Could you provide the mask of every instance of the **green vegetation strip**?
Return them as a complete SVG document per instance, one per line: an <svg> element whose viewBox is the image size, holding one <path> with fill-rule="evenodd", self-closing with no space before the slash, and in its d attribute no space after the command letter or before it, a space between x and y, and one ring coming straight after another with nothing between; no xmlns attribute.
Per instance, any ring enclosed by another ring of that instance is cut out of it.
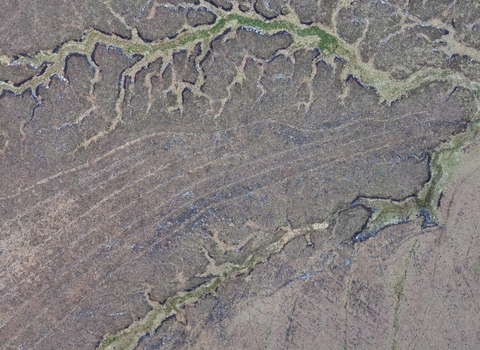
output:
<svg viewBox="0 0 480 350"><path fill-rule="evenodd" d="M313 228L322 229L328 226L324 223L318 223L297 229L284 229L284 234L277 240L260 248L255 252L241 265L234 265L228 264L217 266L210 266L217 272L208 283L200 286L188 293L181 292L166 301L163 305L159 305L155 307L142 319L132 324L126 329L115 335L106 335L98 347L99 350L116 349L128 350L134 349L142 336L148 333L153 334L158 327L168 318L174 315L179 314L186 304L192 304L210 293L212 293L221 285L225 285L227 281L239 276L246 274L259 264L265 261L274 254L280 252L286 244L295 238L310 233Z"/></svg>
<svg viewBox="0 0 480 350"><path fill-rule="evenodd" d="M195 301L200 297L216 289L216 288L227 275L213 279L207 284L199 287L193 291L187 293L179 294L169 299L164 305L160 305L147 314L145 318L136 323L133 323L131 326L121 333L110 337L106 336L97 349L129 349L133 348L144 334L151 333L153 334L158 327L169 317L174 315L180 312L180 308L186 303Z"/></svg>
<svg viewBox="0 0 480 350"><path fill-rule="evenodd" d="M419 193L415 196L402 201L398 201L377 199L362 199L358 202L367 207L372 208L373 212L366 226L360 234L368 238L370 234L375 235L377 232L386 227L415 219L420 215L428 213L431 217L424 219L429 219L430 223L437 223L441 224L438 209L438 202L441 194L461 160L464 149L477 139L480 132L480 121L477 116L471 123L466 131L451 137L449 141L444 143L433 152L430 163L431 177Z"/></svg>
<svg viewBox="0 0 480 350"><path fill-rule="evenodd" d="M416 200L416 205L420 208L426 208L430 211L433 220L438 220L439 216L437 210L438 201L441 193L450 179L461 159L464 149L478 138L480 130L480 120L477 119L472 122L467 131L459 134L451 138L451 140L440 147L433 153L431 164L431 179L422 190Z"/></svg>
<svg viewBox="0 0 480 350"><path fill-rule="evenodd" d="M147 64L164 53L169 53L173 50L184 47L199 41L211 40L223 30L230 26L235 27L245 26L267 32L285 30L297 37L310 37L318 42L318 46L324 53L329 54L333 53L339 47L337 38L319 27L313 26L309 27L296 24L283 20L278 20L267 22L257 19L237 14L228 14L218 19L212 27L205 29L195 29L179 34L175 39L167 39L156 42L146 42L137 36L127 39L112 35L108 35L93 29L87 30L81 41L70 41L65 43L58 49L54 51L41 51L30 57L22 57L17 60L11 60L6 57L0 57L0 62L14 64L27 64L37 67L46 62L50 65L41 76L37 76L20 86L16 86L0 81L0 91L6 89L18 94L29 88L33 90L40 84L47 84L51 76L55 74L62 75L66 57L71 53L78 53L90 56L96 44L101 43L122 49L126 55L140 54L144 56L143 62Z"/></svg>

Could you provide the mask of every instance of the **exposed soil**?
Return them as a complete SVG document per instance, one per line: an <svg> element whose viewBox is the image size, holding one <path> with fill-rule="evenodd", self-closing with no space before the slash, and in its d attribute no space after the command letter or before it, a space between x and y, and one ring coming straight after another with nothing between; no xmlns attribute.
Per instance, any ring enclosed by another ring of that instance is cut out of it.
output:
<svg viewBox="0 0 480 350"><path fill-rule="evenodd" d="M480 345L479 320L480 245L478 241L480 148L474 131L478 130L478 95L480 80L477 5L473 2L395 1L294 1L118 2L83 1L34 3L19 0L17 6L1 5L0 18L0 348L5 349L54 349L267 348L271 349L476 348ZM435 155L446 150L461 161L435 164ZM434 188L433 195L421 197L424 188ZM375 220L375 231L367 231Z"/></svg>

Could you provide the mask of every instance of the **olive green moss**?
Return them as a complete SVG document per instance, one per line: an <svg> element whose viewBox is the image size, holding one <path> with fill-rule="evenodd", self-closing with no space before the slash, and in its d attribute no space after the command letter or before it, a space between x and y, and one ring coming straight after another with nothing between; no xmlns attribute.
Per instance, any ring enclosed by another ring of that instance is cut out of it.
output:
<svg viewBox="0 0 480 350"><path fill-rule="evenodd" d="M111 348L122 349L128 349L135 345L143 334L150 332L154 332L157 327L167 318L179 312L183 304L189 301L194 301L201 297L213 291L219 286L223 279L219 277L214 279L208 284L201 286L190 292L177 295L167 300L164 305L160 305L147 314L145 318L139 322L135 323L122 333L114 336L106 336L102 341L98 347L98 349L107 349ZM160 317L160 321L156 320Z"/></svg>
<svg viewBox="0 0 480 350"><path fill-rule="evenodd" d="M437 209L439 197L448 180L451 178L452 173L461 160L461 156L465 147L474 141L478 136L480 129L480 125L478 121L474 121L466 132L453 136L451 140L440 147L433 153L430 165L431 173L431 178L419 194L416 200L416 205L420 208L426 208L430 211L433 220L438 220L438 216Z"/></svg>
<svg viewBox="0 0 480 350"><path fill-rule="evenodd" d="M44 62L49 62L49 66L42 75L37 76L20 86L14 86L5 82L0 82L0 90L6 89L18 94L29 88L33 91L40 84L47 84L51 76L55 74L63 75L63 65L66 58L70 53L74 52L90 56L96 44L101 43L120 48L127 55L139 54L144 58L138 63L144 66L162 54L168 54L172 51L195 43L200 41L204 42L209 41L228 27L238 27L243 26L268 32L284 30L289 32L298 38L311 38L318 42L318 47L324 54L331 55L339 48L339 43L337 38L326 31L315 26L306 27L284 20L265 21L237 14L228 14L219 18L215 24L209 28L198 28L179 34L176 38L147 43L137 36L127 39L112 35L108 35L94 29L86 30L82 40L67 42L53 52L41 51L32 56L22 57L17 60L13 60L6 57L0 57L0 61L18 64L27 64L37 67L41 66Z"/></svg>
<svg viewBox="0 0 480 350"><path fill-rule="evenodd" d="M366 225L360 234L372 233L374 235L384 228L393 225L409 221L416 219L420 212L426 208L431 216L431 222L438 222L439 218L438 211L438 203L440 195L458 164L460 163L463 150L477 138L480 131L480 124L477 118L470 125L468 130L452 137L433 152L430 162L430 168L431 176L429 180L415 197L408 198L402 201L396 201L384 199L370 199L366 198L359 200L359 203L372 210L372 214Z"/></svg>

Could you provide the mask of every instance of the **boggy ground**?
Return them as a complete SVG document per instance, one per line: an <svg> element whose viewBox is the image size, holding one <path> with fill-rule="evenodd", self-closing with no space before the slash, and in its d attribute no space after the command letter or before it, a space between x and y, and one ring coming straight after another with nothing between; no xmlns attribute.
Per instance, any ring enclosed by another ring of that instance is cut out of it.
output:
<svg viewBox="0 0 480 350"><path fill-rule="evenodd" d="M340 219L333 229L310 235L310 242L303 237L296 238L286 245L282 251L248 275L241 276L195 304L185 306L182 323L172 317L166 320L156 332L141 339L137 349L229 348L308 349L374 348L422 349L445 348L474 348L480 341L478 326L480 276L479 207L478 160L480 148L478 143L465 149L461 165L455 172L442 197L440 208L442 226L422 230L418 222L407 223L385 229L377 236L355 246L338 244L337 230L347 227Z"/></svg>
<svg viewBox="0 0 480 350"><path fill-rule="evenodd" d="M450 212L445 219L445 228L429 228L422 231L417 224L403 224L385 229L380 235L354 247L329 244L336 238L328 236L311 237L314 246L309 246L305 238L300 237L289 243L280 254L276 255L249 275L240 277L230 284L220 287L215 294L206 297L194 305L186 305L182 324L174 318L168 318L155 333L142 338L137 349L230 348L304 349L381 348L411 349L456 348L474 348L480 341L480 334L478 330L480 261L478 230L478 196L465 196L463 201L455 200L455 195L470 193L473 187L464 183L457 187L457 182L444 198L452 203L441 210Z"/></svg>
<svg viewBox="0 0 480 350"><path fill-rule="evenodd" d="M475 2L434 4L428 1L345 2L215 2L183 3L74 2L42 6L20 2L20 7L5 10L0 32L1 49L0 84L0 206L0 342L5 349L180 348L429 348L456 347L475 348L480 343L477 300L480 264L476 241L478 146L466 144L460 167L438 171L430 164L435 151L454 136L475 131L478 115L478 46ZM424 186L450 174L452 179L424 204L438 209L438 226L422 228L422 218L384 229L364 242L351 243L354 235L362 232L377 209L361 200L370 199L385 203L414 201ZM40 40L29 40L29 30L37 30ZM318 26L323 29L314 33L304 30ZM36 18L26 19L32 10Z"/></svg>

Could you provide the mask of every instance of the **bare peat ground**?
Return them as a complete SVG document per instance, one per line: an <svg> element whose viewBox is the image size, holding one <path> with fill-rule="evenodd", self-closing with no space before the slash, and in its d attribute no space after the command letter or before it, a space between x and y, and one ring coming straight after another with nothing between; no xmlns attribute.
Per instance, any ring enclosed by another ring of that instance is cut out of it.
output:
<svg viewBox="0 0 480 350"><path fill-rule="evenodd" d="M161 349L165 348L264 349L479 348L480 340L479 302L480 252L478 229L480 210L478 97L480 76L480 10L475 1L245 1L213 0L206 2L106 1L26 1L0 6L0 348L4 349Z"/></svg>
<svg viewBox="0 0 480 350"><path fill-rule="evenodd" d="M332 244L335 240L335 232L311 235L311 246L304 237L298 237L285 246L284 250L246 276L241 276L233 282L218 289L216 294L206 297L196 304L186 306L183 317L186 325L171 317L152 335L143 337L137 349L229 348L282 349L336 349L349 348L368 349L372 348L425 349L451 348L474 349L480 341L478 324L480 281L480 239L478 233L480 213L479 184L478 180L480 147L477 143L474 147L468 148L449 186L445 189L440 208L442 226L421 230L418 222L389 227L364 243L353 246Z"/></svg>

